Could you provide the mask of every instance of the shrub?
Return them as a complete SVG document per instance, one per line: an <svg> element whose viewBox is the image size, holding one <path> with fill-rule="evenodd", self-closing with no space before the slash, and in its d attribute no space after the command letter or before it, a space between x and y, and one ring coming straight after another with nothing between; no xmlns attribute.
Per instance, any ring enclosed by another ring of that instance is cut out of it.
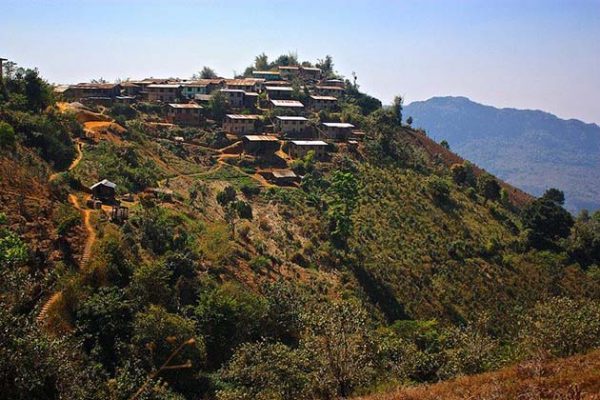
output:
<svg viewBox="0 0 600 400"><path fill-rule="evenodd" d="M228 204L232 202L236 199L236 190L232 186L228 186L218 193L216 198L218 203L222 206L226 206Z"/></svg>
<svg viewBox="0 0 600 400"><path fill-rule="evenodd" d="M428 191L431 196L433 200L439 204L444 204L448 202L450 198L450 186L446 180L437 176L433 175L428 178L426 182Z"/></svg>
<svg viewBox="0 0 600 400"><path fill-rule="evenodd" d="M12 126L7 123L0 121L0 148L7 148L11 149L14 148L16 142L16 138L14 130Z"/></svg>

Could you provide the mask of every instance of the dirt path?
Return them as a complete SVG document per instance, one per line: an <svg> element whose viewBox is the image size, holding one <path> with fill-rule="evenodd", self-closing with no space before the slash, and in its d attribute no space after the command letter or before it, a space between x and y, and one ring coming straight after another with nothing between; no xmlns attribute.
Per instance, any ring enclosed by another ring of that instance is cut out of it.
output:
<svg viewBox="0 0 600 400"><path fill-rule="evenodd" d="M76 144L77 156L68 167L67 171L69 171L75 168L79 163L82 160L83 156L82 147L83 149L83 143L76 141ZM65 171L61 171L51 174L49 177L49 182L53 181Z"/></svg>
<svg viewBox="0 0 600 400"><path fill-rule="evenodd" d="M69 202L77 209L83 214L83 218L84 226L88 235L85 244L84 249L80 263L80 269L83 269L89 260L91 255L92 248L96 240L96 233L91 223L91 217L92 209L82 208L79 203L79 199L73 194L69 194Z"/></svg>

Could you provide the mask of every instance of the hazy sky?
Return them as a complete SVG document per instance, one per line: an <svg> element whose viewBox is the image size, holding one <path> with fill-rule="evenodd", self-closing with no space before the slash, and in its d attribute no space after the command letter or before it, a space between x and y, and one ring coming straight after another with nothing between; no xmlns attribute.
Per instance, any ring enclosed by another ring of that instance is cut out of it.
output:
<svg viewBox="0 0 600 400"><path fill-rule="evenodd" d="M329 54L333 56L336 70L349 77L354 70L362 89L388 103L397 94L405 95L407 102L443 95L461 95L486 104L507 107L542 109L564 117L600 123L600 0L530 1L455 0L340 1L280 0L195 0L104 0L54 1L0 0L0 57L8 58L24 66L37 66L50 82L71 83L102 77L106 79L179 76L187 78L207 64L226 77L241 71L262 51L273 57L290 51L297 52L301 60L315 60Z"/></svg>

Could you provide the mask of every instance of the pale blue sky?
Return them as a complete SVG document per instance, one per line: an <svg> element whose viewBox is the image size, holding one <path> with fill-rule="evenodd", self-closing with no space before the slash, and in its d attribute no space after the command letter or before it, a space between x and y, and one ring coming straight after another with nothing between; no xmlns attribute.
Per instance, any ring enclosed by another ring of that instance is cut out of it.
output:
<svg viewBox="0 0 600 400"><path fill-rule="evenodd" d="M313 61L329 53L333 56L336 70L347 76L356 71L361 88L389 104L395 94L403 94L408 102L438 95L461 95L486 104L546 110L565 118L578 118L588 122L600 123L600 0L529 1L455 0L342 1L276 0L219 1L213 0L58 0L54 1L0 0L0 56L13 60L24 66L38 66L44 76L52 82L71 83L102 77L106 79L174 76L189 77L205 64L230 77L234 70L240 72L262 51L273 57L289 51L297 52L300 58Z"/></svg>

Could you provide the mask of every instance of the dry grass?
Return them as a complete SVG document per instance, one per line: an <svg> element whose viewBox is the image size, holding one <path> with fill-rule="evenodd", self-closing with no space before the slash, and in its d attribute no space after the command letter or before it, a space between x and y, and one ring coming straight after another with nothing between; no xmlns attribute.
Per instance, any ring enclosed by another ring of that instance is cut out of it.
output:
<svg viewBox="0 0 600 400"><path fill-rule="evenodd" d="M431 400L437 399L454 400L462 399L493 400L596 400L600 399L600 349L590 353L569 358L549 361L544 361L540 359L531 361L497 371L473 376L467 376L436 384L419 386L410 388L402 388L390 393L361 398L363 400Z"/></svg>

